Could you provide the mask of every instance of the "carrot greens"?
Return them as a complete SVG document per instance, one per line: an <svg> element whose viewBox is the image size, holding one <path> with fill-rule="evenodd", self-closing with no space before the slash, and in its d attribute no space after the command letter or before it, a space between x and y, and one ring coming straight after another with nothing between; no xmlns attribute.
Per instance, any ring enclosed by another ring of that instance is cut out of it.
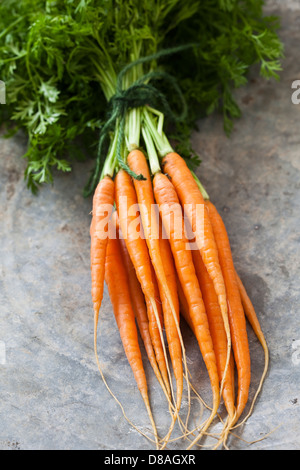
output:
<svg viewBox="0 0 300 470"><path fill-rule="evenodd" d="M277 18L263 16L263 2L259 0L166 0L147 0L143 2L136 0L58 0L54 2L47 0L2 0L0 6L0 79L6 83L7 105L0 107L0 123L10 123L15 131L23 129L28 137L26 177L28 187L35 192L42 183L53 183L54 169L67 172L71 171L73 158L96 157L100 130L109 119L108 104L117 91L119 74L125 66L143 57L158 53L155 61L139 63L123 75L122 88L126 89L149 73L148 82L162 93L173 112L180 112L178 95L160 72L168 73L182 90L184 101L189 110L185 120L175 122L172 127L178 149L194 168L199 164L199 158L191 152L190 133L199 117L218 109L223 113L225 130L230 133L234 119L241 114L233 95L233 89L247 83L247 72L252 64L259 63L262 75L268 78L278 76L283 48L276 31L278 24ZM196 45L183 53L160 55L161 51L190 43ZM95 180L99 177L110 141L106 139L101 151L104 155ZM125 99L130 101L130 107L136 107L129 94ZM161 100L153 100L152 105L162 106ZM138 114L134 110L130 119L138 119ZM166 115L167 125L172 120Z"/></svg>

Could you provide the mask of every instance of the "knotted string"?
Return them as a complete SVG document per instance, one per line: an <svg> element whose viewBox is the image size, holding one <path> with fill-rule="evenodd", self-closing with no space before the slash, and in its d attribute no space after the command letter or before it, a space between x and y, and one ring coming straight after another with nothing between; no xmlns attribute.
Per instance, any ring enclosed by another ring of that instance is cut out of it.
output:
<svg viewBox="0 0 300 470"><path fill-rule="evenodd" d="M131 170L122 157L122 146L124 141L126 114L130 109L142 107L146 105L162 111L166 116L175 122L182 121L187 117L187 105L182 92L175 78L166 72L158 70L153 71L143 75L130 86L126 89L123 89L123 80L127 72L135 66L157 60L162 57L180 52L195 46L195 44L188 44L181 46L162 50L156 53L138 59L125 66L118 75L117 79L115 95L111 98L108 104L108 111L107 120L100 132L95 170L91 176L84 190L84 194L86 197L92 194L98 183L103 165L105 160L102 149L110 131L114 129L117 120L119 120L118 136L116 150L117 159L119 166L135 179L141 180L145 179L143 175L138 175ZM157 87L150 83L153 80L164 80L172 86L179 99L182 109L181 113L177 114L172 110L164 93L160 91Z"/></svg>

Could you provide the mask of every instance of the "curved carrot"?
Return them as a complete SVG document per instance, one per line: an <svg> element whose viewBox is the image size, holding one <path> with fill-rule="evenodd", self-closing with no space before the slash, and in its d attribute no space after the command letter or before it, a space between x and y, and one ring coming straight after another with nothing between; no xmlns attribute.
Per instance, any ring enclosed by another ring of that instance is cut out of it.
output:
<svg viewBox="0 0 300 470"><path fill-rule="evenodd" d="M247 416L242 420L244 421L251 415L255 402L260 392L265 378L268 370L269 362L269 351L267 343L263 333L258 319L253 305L241 280L237 273L236 274L237 281L242 303L245 313L246 317L258 339L260 342L264 352L265 358L265 364L260 383L251 404L251 406Z"/></svg>
<svg viewBox="0 0 300 470"><path fill-rule="evenodd" d="M233 419L235 411L233 382L232 371L232 367L227 368L226 377L224 374L226 368L227 356L227 339L221 312L214 286L201 257L199 250L192 250L193 259L195 268L207 313L211 334L215 351L219 376L220 382L224 382L223 393L223 399L230 419Z"/></svg>
<svg viewBox="0 0 300 470"><path fill-rule="evenodd" d="M236 272L236 276L239 290L246 317L254 331L262 346L266 350L268 350L267 343L263 333L258 319L253 305L241 280L238 274Z"/></svg>
<svg viewBox="0 0 300 470"><path fill-rule="evenodd" d="M136 428L132 422L128 419L122 406L110 389L103 374L98 356L97 347L97 333L100 309L103 296L107 249L108 245L108 240L111 235L112 228L109 222L113 210L114 198L114 182L109 176L105 176L99 183L94 193L93 202L92 219L90 228L91 244L91 266L92 288L92 297L94 309L94 350L98 368L105 385L110 393L118 403L122 411L125 418L130 424ZM148 411L154 430L157 442L158 439L154 421L152 417L150 407ZM144 433L137 429L142 434L147 437Z"/></svg>
<svg viewBox="0 0 300 470"><path fill-rule="evenodd" d="M158 367L149 329L149 323L145 298L136 275L135 269L130 258L125 241L120 235L119 238L120 246L122 258L127 274L130 294L132 305L135 315L139 331L150 363L157 379L166 395L168 395Z"/></svg>
<svg viewBox="0 0 300 470"><path fill-rule="evenodd" d="M195 330L189 311L189 307L184 294L183 290L177 275L177 280L178 294L180 305L180 313L189 327L193 333L196 338ZM234 390L234 362L233 355L231 355L230 362L230 366L232 371L231 373L233 382L232 386ZM193 386L193 390L200 400L204 405L206 408L210 408L209 407L194 388Z"/></svg>
<svg viewBox="0 0 300 470"><path fill-rule="evenodd" d="M208 200L206 203L212 225L216 242L218 248L219 256L227 292L229 311L229 318L235 362L237 367L238 379L238 388L237 395L236 416L234 422L236 422L241 415L247 403L249 391L251 375L251 367L249 347L246 326L246 321L236 276L229 239L224 223L215 206Z"/></svg>
<svg viewBox="0 0 300 470"><path fill-rule="evenodd" d="M219 379L214 349L204 304L199 284L195 270L188 240L185 235L183 216L176 218L176 224L170 222L172 213L178 213L178 208L181 209L178 197L175 188L166 175L158 172L154 177L153 182L154 192L157 203L158 203L163 224L169 240L177 272L189 309L189 314L192 321L196 337L210 378L213 394L213 409L210 416L199 434L188 448L189 449L194 446L210 425L217 412L220 401ZM179 223L181 225L178 230Z"/></svg>
<svg viewBox="0 0 300 470"><path fill-rule="evenodd" d="M156 376L161 378L160 373L158 369L149 331L149 324L145 299L143 293L136 275L134 267L132 263L124 240L120 238L120 243L123 261L127 272L130 293L133 310L134 310L138 326L150 363L154 371Z"/></svg>
<svg viewBox="0 0 300 470"><path fill-rule="evenodd" d="M98 331L99 314L103 296L105 272L105 262L109 233L109 220L113 210L114 198L114 182L109 176L105 176L99 183L95 191L93 199L92 219L90 229L91 244L90 251L92 290L92 298L94 310L94 352L98 368L102 378L104 378L99 361L97 349L97 335Z"/></svg>
<svg viewBox="0 0 300 470"><path fill-rule="evenodd" d="M164 266L167 282L171 293L177 316L174 320L172 309L171 309L163 286L159 283L160 295L162 303L164 319L164 323L169 351L170 355L177 388L176 395L176 406L172 424L170 427L169 431L164 439L165 443L162 449L166 446L175 424L178 417L181 406L183 391L183 367L182 360L185 355L184 347L179 325L180 323L179 298L178 300L176 273L172 253L170 247L169 242L166 238L160 237L160 247L162 259L164 260Z"/></svg>
<svg viewBox="0 0 300 470"><path fill-rule="evenodd" d="M115 177L115 201L118 214L119 224L131 259L135 267L137 276L139 280L145 296L151 298L155 296L154 286L152 280L150 258L145 249L146 244L142 230L140 217L138 213L140 209L132 179L125 170L120 170Z"/></svg>
<svg viewBox="0 0 300 470"><path fill-rule="evenodd" d="M200 190L191 172L182 157L175 153L170 153L163 158L163 165L164 171L171 179L188 220L206 268L213 282L215 290L217 294L222 315L227 338L227 361L226 370L229 364L231 351L231 340L228 314L227 297L223 274L220 265L217 246L214 237L214 235L205 202Z"/></svg>
<svg viewBox="0 0 300 470"><path fill-rule="evenodd" d="M145 404L154 432L157 445L158 447L158 436L154 420L152 414L149 400L147 383L140 350L134 312L132 308L130 293L126 271L123 263L119 239L116 237L109 239L107 249L105 267L105 279L108 289L120 335L127 358L131 367L137 384Z"/></svg>
<svg viewBox="0 0 300 470"><path fill-rule="evenodd" d="M161 325L161 315L158 301L157 303L158 289L155 285L151 262L146 242L141 233L137 233L137 227L140 222L140 218L136 213L139 209L135 189L131 177L124 170L120 170L117 174L115 180L115 199L118 215L119 224L123 235L130 258L134 266L136 273L138 279L145 297L149 322L149 329L158 365L162 375L168 395L170 396L170 388L167 365L167 359L162 336Z"/></svg>
<svg viewBox="0 0 300 470"><path fill-rule="evenodd" d="M108 236L107 224L104 225L104 222L108 221L113 210L114 200L114 182L109 176L105 176L99 183L95 191L93 198L92 220L90 228L91 246L90 250L91 270L92 289L91 289L95 321L95 328L98 325L99 313L103 296L104 284L105 258L107 246Z"/></svg>
<svg viewBox="0 0 300 470"><path fill-rule="evenodd" d="M140 150L133 150L128 154L127 161L130 169L137 174L141 174L144 176L144 180L140 180L134 179L134 184L140 209L142 224L150 256L156 275L158 281L163 288L167 297L174 318L176 318L176 312L169 287L166 278L163 262L160 251L159 234L159 218L158 214L155 210L155 203L149 167L145 156Z"/></svg>
<svg viewBox="0 0 300 470"><path fill-rule="evenodd" d="M159 284L160 293L160 297L162 300L164 319L164 323L170 356L172 361L174 374L176 381L179 386L178 403L181 401L180 396L182 395L183 377L182 352L180 339L176 325L180 323L179 303L177 289L176 275L174 263L168 240L160 237L160 248L162 257L164 261L164 266L167 282L171 292L176 312L176 319L174 319L164 290L161 284Z"/></svg>

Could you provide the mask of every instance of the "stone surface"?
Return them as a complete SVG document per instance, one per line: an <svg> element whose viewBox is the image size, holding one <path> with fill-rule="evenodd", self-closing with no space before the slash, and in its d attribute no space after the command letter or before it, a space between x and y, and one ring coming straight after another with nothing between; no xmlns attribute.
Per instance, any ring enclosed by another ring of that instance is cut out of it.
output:
<svg viewBox="0 0 300 470"><path fill-rule="evenodd" d="M93 323L90 293L89 250L89 231L91 200L83 200L81 193L89 168L84 163L77 163L70 175L56 175L54 187L44 187L35 198L26 189L23 178L25 163L21 158L26 146L24 138L19 135L11 140L0 139L0 416L0 449L44 450L93 449L152 449L152 445L126 422L120 409L102 382L93 356ZM250 419L238 432L248 442L266 437L250 446L244 441L235 438L231 442L231 449L258 449L281 450L300 449L300 391L299 246L300 172L299 143L300 107L291 103L291 82L300 78L298 56L300 37L300 11L295 2L285 2L286 8L279 8L282 2L269 2L269 10L282 15L281 35L285 43L285 60L280 82L264 82L253 69L249 85L238 92L243 114L229 140L224 135L220 118L215 116L202 120L193 136L194 147L200 152L203 162L198 174L213 200L221 212L229 232L236 264L256 308L270 348L270 368L264 387ZM143 404L124 356L107 294L105 290L99 333L99 351L103 371L109 385L122 403L129 418L150 436L151 431ZM184 328L189 366L193 375L193 383L210 404L211 397L207 377L195 343L188 329ZM164 398L147 366L152 405L159 432L163 435L170 422ZM252 355L252 375L251 398L255 392L263 367L263 353L253 333L248 330ZM196 420L199 408L193 401L192 421ZM183 441L172 444L175 449L185 448Z"/></svg>

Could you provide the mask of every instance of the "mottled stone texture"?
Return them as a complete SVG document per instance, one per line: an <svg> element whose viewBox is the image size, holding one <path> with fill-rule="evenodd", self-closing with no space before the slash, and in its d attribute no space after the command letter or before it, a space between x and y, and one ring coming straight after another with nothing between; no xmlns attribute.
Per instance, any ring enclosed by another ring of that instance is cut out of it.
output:
<svg viewBox="0 0 300 470"><path fill-rule="evenodd" d="M23 178L25 163L21 158L27 145L21 135L10 140L0 139L0 342L2 358L0 362L0 449L151 449L153 445L131 428L125 420L120 409L103 384L93 356L93 322L90 295L89 252L89 231L91 200L83 199L81 193L90 164L77 163L70 175L56 175L54 187L44 187L36 198L27 191ZM253 69L249 85L237 93L243 113L230 139L224 136L221 119L215 116L202 120L193 136L194 147L200 152L203 162L198 173L209 194L219 209L227 226L237 267L256 308L270 348L270 369L263 389L252 416L239 432L247 442L259 439L274 430L268 437L249 446L246 442L236 439L231 440L231 449L300 449L300 361L297 349L300 339L299 301L300 297L299 283L300 135L300 107L291 103L291 81L300 78L299 54L300 34L300 12L295 3L284 2L289 8L280 8L279 2L269 2L269 9L282 15L282 37L285 43L285 60L280 82L265 82ZM123 352L106 289L99 331L99 349L102 368L109 385L123 404L128 417L148 434L151 430L143 404ZM184 337L187 345L188 363L193 375L193 383L210 404L211 395L206 372L190 331L184 326ZM147 365L151 399L160 434L164 435L170 422L166 402ZM249 335L252 357L252 377L251 398L255 392L263 367L262 351L250 328ZM196 420L199 410L198 404L193 402L192 420ZM185 442L173 443L172 448L185 448ZM6 350L6 362L3 357L4 346Z"/></svg>

